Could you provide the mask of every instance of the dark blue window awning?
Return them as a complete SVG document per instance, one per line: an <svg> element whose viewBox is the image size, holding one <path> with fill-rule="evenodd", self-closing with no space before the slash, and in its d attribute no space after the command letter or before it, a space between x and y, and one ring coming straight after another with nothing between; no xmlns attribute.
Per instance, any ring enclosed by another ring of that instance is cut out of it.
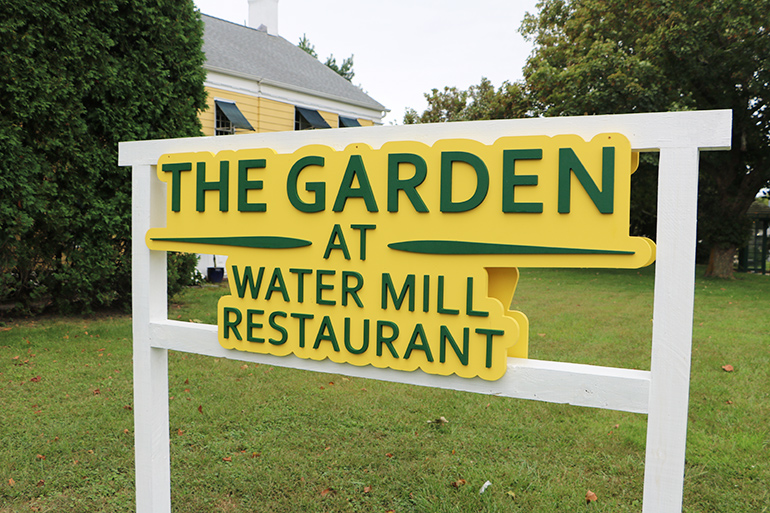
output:
<svg viewBox="0 0 770 513"><path fill-rule="evenodd" d="M240 111L234 102L219 100L215 100L215 104L228 119L234 128L251 130L255 130L245 117Z"/></svg>
<svg viewBox="0 0 770 513"><path fill-rule="evenodd" d="M347 117L339 116L339 123L340 127L359 127L361 126L357 119Z"/></svg>
<svg viewBox="0 0 770 513"><path fill-rule="evenodd" d="M298 114L310 125L314 128L331 128L331 127L316 110L309 109L300 107L296 107Z"/></svg>

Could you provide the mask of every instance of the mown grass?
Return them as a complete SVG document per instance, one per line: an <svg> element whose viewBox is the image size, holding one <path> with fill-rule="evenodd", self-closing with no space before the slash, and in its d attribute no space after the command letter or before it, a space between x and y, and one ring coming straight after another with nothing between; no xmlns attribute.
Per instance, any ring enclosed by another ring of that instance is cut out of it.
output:
<svg viewBox="0 0 770 513"><path fill-rule="evenodd" d="M173 352L168 356L173 511L182 512L394 511L398 512L535 511L641 511L646 416L478 395L306 372ZM0 507L2 513L29 511L134 511L134 486L130 319L121 315L84 319L51 318L7 323L0 332ZM743 275L731 282L697 279L684 512L770 511L770 325L770 277ZM529 316L531 324L530 356L534 358L649 369L653 276L651 268L639 271L593 270L524 270L513 304ZM170 318L215 322L213 305L225 289L211 286L186 291L169 310ZM599 501L585 504L588 489L596 493ZM427 423L442 416L450 421L445 424ZM482 495L478 490L487 480L492 483Z"/></svg>

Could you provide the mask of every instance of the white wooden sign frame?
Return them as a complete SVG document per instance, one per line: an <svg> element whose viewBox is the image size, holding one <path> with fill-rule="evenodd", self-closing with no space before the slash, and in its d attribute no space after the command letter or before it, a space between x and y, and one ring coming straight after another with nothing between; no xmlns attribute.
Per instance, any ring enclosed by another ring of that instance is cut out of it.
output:
<svg viewBox="0 0 770 513"><path fill-rule="evenodd" d="M134 397L137 513L171 512L167 350L172 350L306 370L510 397L648 414L643 505L643 513L681 512L683 491L692 335L699 151L728 150L731 144L732 114L730 110L488 121L431 125L390 126L120 143L119 165L132 167L133 195L132 220ZM588 141L599 133L620 132L630 140L633 151L659 151L658 226L651 359L651 371L645 371L556 362L509 358L507 373L498 381L431 375L420 371L408 372L301 359L294 356L279 357L224 349L217 340L217 326L170 321L167 314L166 253L148 250L144 237L149 228L165 226L166 200L165 184L157 179L155 167L161 154L266 147L285 154L309 144L323 144L341 150L351 143L366 143L376 149L389 140L419 141L429 145L440 139L467 138L490 144L504 136L577 134Z"/></svg>

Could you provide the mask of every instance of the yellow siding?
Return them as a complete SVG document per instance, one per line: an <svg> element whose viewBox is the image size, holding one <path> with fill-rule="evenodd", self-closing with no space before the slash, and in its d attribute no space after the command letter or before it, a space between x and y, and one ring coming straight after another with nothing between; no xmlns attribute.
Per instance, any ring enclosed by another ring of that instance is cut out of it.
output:
<svg viewBox="0 0 770 513"><path fill-rule="evenodd" d="M207 110L203 111L200 116L204 135L209 136L215 135L215 98L220 99L234 101L239 109L257 132L294 131L295 105L276 101L208 87ZM319 111L324 120L333 128L339 127L339 116L335 113ZM373 121L359 118L359 123L363 126L374 126ZM251 131L238 129L236 133L247 133Z"/></svg>
<svg viewBox="0 0 770 513"><path fill-rule="evenodd" d="M328 123L331 128L339 128L339 118L337 114L322 111L318 111L322 118Z"/></svg>
<svg viewBox="0 0 770 513"><path fill-rule="evenodd" d="M255 127L259 132L294 131L294 105L261 98L260 103L261 113L259 126Z"/></svg>
<svg viewBox="0 0 770 513"><path fill-rule="evenodd" d="M200 119L202 126L202 132L204 136L211 136L215 135L215 115L214 102L210 92L209 93L209 97L207 99L207 109L200 113Z"/></svg>

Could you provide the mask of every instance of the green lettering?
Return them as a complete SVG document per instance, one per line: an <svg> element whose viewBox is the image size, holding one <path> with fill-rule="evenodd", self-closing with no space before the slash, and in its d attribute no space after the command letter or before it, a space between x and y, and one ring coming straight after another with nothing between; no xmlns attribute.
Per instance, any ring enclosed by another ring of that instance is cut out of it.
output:
<svg viewBox="0 0 770 513"><path fill-rule="evenodd" d="M346 202L348 198L363 198L368 212L378 212L378 208L374 196L361 155L351 155L344 175L333 207L333 211L338 212L343 211ZM353 183L356 178L359 184L358 188L353 188Z"/></svg>
<svg viewBox="0 0 770 513"><path fill-rule="evenodd" d="M412 350L420 350L424 352L428 362L433 362L432 352L431 351L422 324L418 323L416 325L403 358L407 359L410 357ZM422 342L419 344L415 343L419 337Z"/></svg>
<svg viewBox="0 0 770 513"><path fill-rule="evenodd" d="M298 297L297 301L300 303L304 302L304 276L308 274L312 274L312 270L308 269L296 268L291 268L288 270L292 273L297 274L297 289Z"/></svg>
<svg viewBox="0 0 770 513"><path fill-rule="evenodd" d="M469 348L469 328L463 328L463 349L460 350L447 326L442 325L440 328L440 362L445 364L446 358L446 342L449 341L449 343L462 365L468 366Z"/></svg>
<svg viewBox="0 0 770 513"><path fill-rule="evenodd" d="M254 281L251 266L246 266L244 269L243 279L241 279L239 269L237 266L233 266L233 277L235 282L237 295L239 297L244 299L247 286L251 292L252 299L257 299L261 285L265 267L260 267L259 270L256 283Z"/></svg>
<svg viewBox="0 0 770 513"><path fill-rule="evenodd" d="M377 321L377 346L376 353L378 357L383 355L382 346L386 345L390 353L394 358L398 359L398 355L393 346L392 343L399 335L399 328L395 323L388 321ZM390 328L391 332L390 336L386 337L383 332L383 328L387 327Z"/></svg>
<svg viewBox="0 0 770 513"><path fill-rule="evenodd" d="M219 210L223 212L228 212L228 202L229 164L227 160L220 162L220 179L217 181L206 182L206 166L205 162L197 162L196 190L196 210L199 212L205 212L205 191L217 191L219 194Z"/></svg>
<svg viewBox="0 0 770 513"><path fill-rule="evenodd" d="M299 347L304 349L305 345L305 321L309 319L313 319L314 315L311 314L293 313L289 315L293 318L297 318L299 322L298 329Z"/></svg>
<svg viewBox="0 0 770 513"><path fill-rule="evenodd" d="M472 276L467 278L466 305L466 315L472 316L487 317L489 316L489 312L483 311L477 311L473 310L473 280Z"/></svg>
<svg viewBox="0 0 770 513"><path fill-rule="evenodd" d="M270 300L274 292L281 292L284 302L289 302L290 300L287 288L280 268L275 268L273 272L269 286L266 292L265 300Z"/></svg>
<svg viewBox="0 0 770 513"><path fill-rule="evenodd" d="M477 333L486 336L486 363L485 361L486 368L491 368L492 364L493 336L500 336L504 335L504 330L497 330L481 328L476 328L475 331Z"/></svg>
<svg viewBox="0 0 770 513"><path fill-rule="evenodd" d="M415 188L423 183L427 175L427 165L424 159L419 155L404 153L388 154L388 188L387 207L389 212L397 212L399 209L398 201L399 197L399 191L403 191L417 212L430 212ZM399 172L401 164L409 164L414 166L414 173L412 177L405 179L399 179Z"/></svg>
<svg viewBox="0 0 770 513"><path fill-rule="evenodd" d="M602 154L602 190L600 191L575 153L571 148L559 148L559 166L558 213L569 213L571 200L571 177L573 173L600 213L612 215L614 207L615 147L604 147Z"/></svg>
<svg viewBox="0 0 770 513"><path fill-rule="evenodd" d="M517 160L535 160L542 159L542 149L525 149L521 150L503 150L503 172L502 209L504 213L543 213L543 203L523 202L515 202L515 187L520 186L534 186L538 184L538 175L515 175L515 164Z"/></svg>
<svg viewBox="0 0 770 513"><path fill-rule="evenodd" d="M487 167L479 157L470 153L452 151L450 152L442 152L441 156L440 181L440 211L449 213L469 211L479 206L484 200L487 194L489 186L489 175ZM468 164L474 169L476 176L476 188L471 197L464 201L454 202L452 198L453 186L453 166L455 162L462 162Z"/></svg>
<svg viewBox="0 0 770 513"><path fill-rule="evenodd" d="M333 284L323 284L323 276L332 276L336 274L336 270L316 270L316 303L320 305L335 305L337 301L333 300L323 300L322 295L323 290L333 290L334 286Z"/></svg>
<svg viewBox="0 0 770 513"><path fill-rule="evenodd" d="M172 195L171 208L173 212L180 212L181 184L181 172L190 171L192 170L192 163L188 162L184 163L180 163L162 164L162 172L172 172L172 188L171 186Z"/></svg>
<svg viewBox="0 0 770 513"><path fill-rule="evenodd" d="M368 225L354 224L350 226L352 229L360 231L360 260L366 260L366 231L375 229L377 225Z"/></svg>
<svg viewBox="0 0 770 513"><path fill-rule="evenodd" d="M243 212L266 212L266 203L248 203L248 190L261 190L263 186L262 180L248 180L248 170L255 168L266 168L266 159L253 159L249 160L239 160L238 165L238 211Z"/></svg>
<svg viewBox="0 0 770 513"><path fill-rule="evenodd" d="M353 299L360 309L364 307L357 293L362 289L364 281L363 277L360 273L352 271L343 271L342 276L342 300L341 302L342 306L347 306L348 302L348 295L352 296ZM350 287L348 278L353 278L356 280L356 284Z"/></svg>
<svg viewBox="0 0 770 513"><path fill-rule="evenodd" d="M262 343L266 340L264 338L256 337L252 336L252 330L262 328L262 324L253 321L252 318L253 315L263 315L265 311L254 309L248 309L246 318L247 328L247 341L252 342Z"/></svg>
<svg viewBox="0 0 770 513"><path fill-rule="evenodd" d="M363 343L361 349L355 349L352 345L350 339L350 318L345 317L344 322L345 329L344 334L344 345L349 352L353 354L361 354L368 349L369 339L369 329L370 323L369 319L363 319Z"/></svg>
<svg viewBox="0 0 770 513"><path fill-rule="evenodd" d="M325 208L325 182L309 182L305 184L305 189L309 192L313 193L313 203L305 203L299 196L297 189L299 175L302 170L310 166L324 166L324 158L320 156L307 156L298 160L291 168L287 178L287 196L293 206L301 212L309 213L322 212Z"/></svg>
<svg viewBox="0 0 770 513"><path fill-rule="evenodd" d="M280 311L275 311L270 314L269 318L269 322L270 326L281 334L281 339L276 339L270 338L269 342L274 345L282 345L287 341L288 337L288 333L285 327L278 324L275 320L276 317L280 317L287 318L287 313Z"/></svg>
<svg viewBox="0 0 770 513"><path fill-rule="evenodd" d="M318 331L313 347L313 349L318 349L322 341L327 341L331 342L335 352L339 352L339 348L331 320L329 316L324 316L324 317Z"/></svg>
<svg viewBox="0 0 770 513"><path fill-rule="evenodd" d="M332 250L336 249L338 250L342 250L344 258L350 261L350 254L340 226L339 224L335 224L333 229L323 257L324 259L328 259ZM335 243L335 239L339 239L340 243Z"/></svg>
<svg viewBox="0 0 770 513"><path fill-rule="evenodd" d="M228 339L230 338L230 329L238 341L241 341L242 339L237 327L240 323L242 319L242 315L239 309L229 307L225 307L223 310L223 338ZM235 313L235 320L230 320L230 314Z"/></svg>
<svg viewBox="0 0 770 513"><path fill-rule="evenodd" d="M382 273L382 285L381 308L387 310L388 296L389 294L396 310L400 310L402 304L408 292L409 295L409 311L414 311L415 299L415 275L407 275L400 293L397 298L395 288L390 273Z"/></svg>
<svg viewBox="0 0 770 513"><path fill-rule="evenodd" d="M444 314L459 315L459 310L455 309L444 308L444 275L438 277L437 294L437 312Z"/></svg>

